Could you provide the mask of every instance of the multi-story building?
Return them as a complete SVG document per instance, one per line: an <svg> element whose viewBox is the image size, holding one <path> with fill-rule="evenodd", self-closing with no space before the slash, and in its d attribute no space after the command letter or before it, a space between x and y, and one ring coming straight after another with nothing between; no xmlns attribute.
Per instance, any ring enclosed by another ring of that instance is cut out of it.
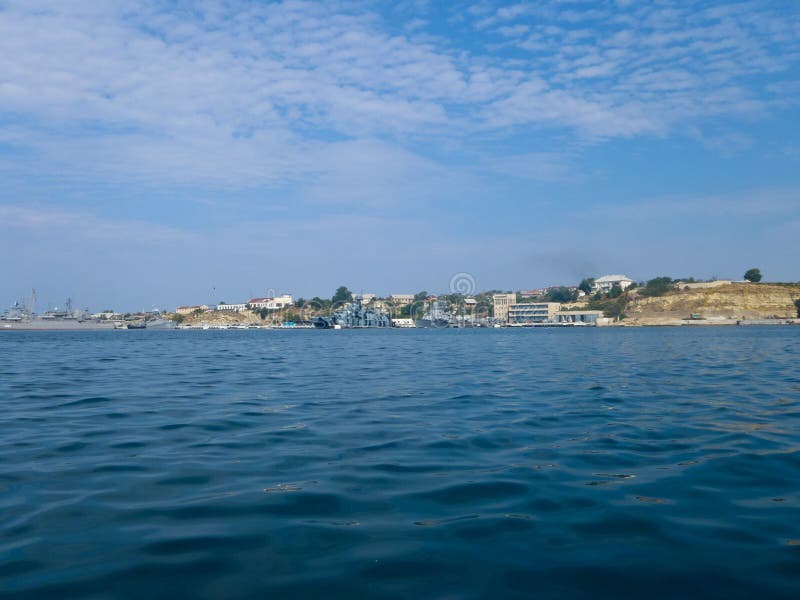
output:
<svg viewBox="0 0 800 600"><path fill-rule="evenodd" d="M556 322L556 315L560 309L560 303L554 302L538 302L534 303L513 304L508 307L508 323L513 324L540 323Z"/></svg>
<svg viewBox="0 0 800 600"><path fill-rule="evenodd" d="M365 305L370 303L375 299L376 295L377 294L371 293L361 293L363 294L358 294L360 295L362 300L362 304Z"/></svg>
<svg viewBox="0 0 800 600"><path fill-rule="evenodd" d="M415 296L414 294L391 294L390 298L393 303L397 305L407 305L413 303Z"/></svg>
<svg viewBox="0 0 800 600"><path fill-rule="evenodd" d="M516 303L516 293L510 293L508 294L497 294L493 295L493 315L496 320L504 322L508 320L508 311L510 306Z"/></svg>

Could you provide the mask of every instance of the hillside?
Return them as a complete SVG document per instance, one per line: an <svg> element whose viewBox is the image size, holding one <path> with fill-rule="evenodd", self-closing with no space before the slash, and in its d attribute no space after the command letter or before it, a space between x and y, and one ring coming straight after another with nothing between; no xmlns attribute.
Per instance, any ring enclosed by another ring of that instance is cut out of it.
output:
<svg viewBox="0 0 800 600"><path fill-rule="evenodd" d="M699 314L704 318L710 320L780 319L795 318L799 315L794 302L800 298L800 284L751 283L735 282L719 282L715 284L690 284L661 296L647 298L632 294L632 299L625 311L629 324L664 324L681 322L693 314Z"/></svg>

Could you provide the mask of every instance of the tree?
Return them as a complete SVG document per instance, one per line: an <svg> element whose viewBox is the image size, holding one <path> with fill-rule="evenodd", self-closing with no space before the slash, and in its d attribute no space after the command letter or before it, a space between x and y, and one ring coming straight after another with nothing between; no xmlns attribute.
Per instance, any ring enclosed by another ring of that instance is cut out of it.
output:
<svg viewBox="0 0 800 600"><path fill-rule="evenodd" d="M336 305L341 304L347 303L352 301L352 294L349 289L345 286L340 286L333 295L332 300L332 304Z"/></svg>
<svg viewBox="0 0 800 600"><path fill-rule="evenodd" d="M759 268L751 268L746 271L744 275L744 279L750 282L754 282L754 283L762 281L762 275Z"/></svg>
<svg viewBox="0 0 800 600"><path fill-rule="evenodd" d="M646 297L662 296L673 288L673 282L671 278L664 276L658 277L648 280L641 293Z"/></svg>
<svg viewBox="0 0 800 600"><path fill-rule="evenodd" d="M560 302L562 303L574 301L577 296L577 292L566 287L554 287L550 289L545 296L547 301L554 302Z"/></svg>
<svg viewBox="0 0 800 600"><path fill-rule="evenodd" d="M800 299L796 299L794 303L797 309L797 315L799 319L800 317Z"/></svg>
<svg viewBox="0 0 800 600"><path fill-rule="evenodd" d="M615 283L610 290L608 294L610 298L617 298L621 295L623 291L621 287L617 284Z"/></svg>
<svg viewBox="0 0 800 600"><path fill-rule="evenodd" d="M595 279L593 278L583 278L577 288L582 291L587 295L591 293L592 289Z"/></svg>

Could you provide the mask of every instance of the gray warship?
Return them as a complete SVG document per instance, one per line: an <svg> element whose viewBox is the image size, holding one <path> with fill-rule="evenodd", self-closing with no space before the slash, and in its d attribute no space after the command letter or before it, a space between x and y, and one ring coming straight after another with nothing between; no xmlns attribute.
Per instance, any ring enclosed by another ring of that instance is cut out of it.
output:
<svg viewBox="0 0 800 600"><path fill-rule="evenodd" d="M372 328L387 328L392 326L391 318L385 312L364 307L362 297L357 295L351 303L345 305L343 309L328 317L319 317L314 320L314 327L322 329Z"/></svg>
<svg viewBox="0 0 800 600"><path fill-rule="evenodd" d="M438 298L431 302L429 309L421 319L414 320L417 328L446 328L456 326L454 315L442 307Z"/></svg>
<svg viewBox="0 0 800 600"><path fill-rule="evenodd" d="M65 309L54 308L39 315L33 312L32 308L16 302L0 316L0 330L92 330L115 329L117 325L112 321L92 318L87 311L73 310L72 301L68 298L65 303Z"/></svg>

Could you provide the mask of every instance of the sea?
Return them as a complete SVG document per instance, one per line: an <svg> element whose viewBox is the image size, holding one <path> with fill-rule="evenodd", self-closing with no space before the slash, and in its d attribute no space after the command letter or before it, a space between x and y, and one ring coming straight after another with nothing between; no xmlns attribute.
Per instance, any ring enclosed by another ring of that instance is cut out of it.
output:
<svg viewBox="0 0 800 600"><path fill-rule="evenodd" d="M792 598L800 597L800 326L757 327L595 328L454 330L345 330L0 332L0 596L4 598Z"/></svg>

